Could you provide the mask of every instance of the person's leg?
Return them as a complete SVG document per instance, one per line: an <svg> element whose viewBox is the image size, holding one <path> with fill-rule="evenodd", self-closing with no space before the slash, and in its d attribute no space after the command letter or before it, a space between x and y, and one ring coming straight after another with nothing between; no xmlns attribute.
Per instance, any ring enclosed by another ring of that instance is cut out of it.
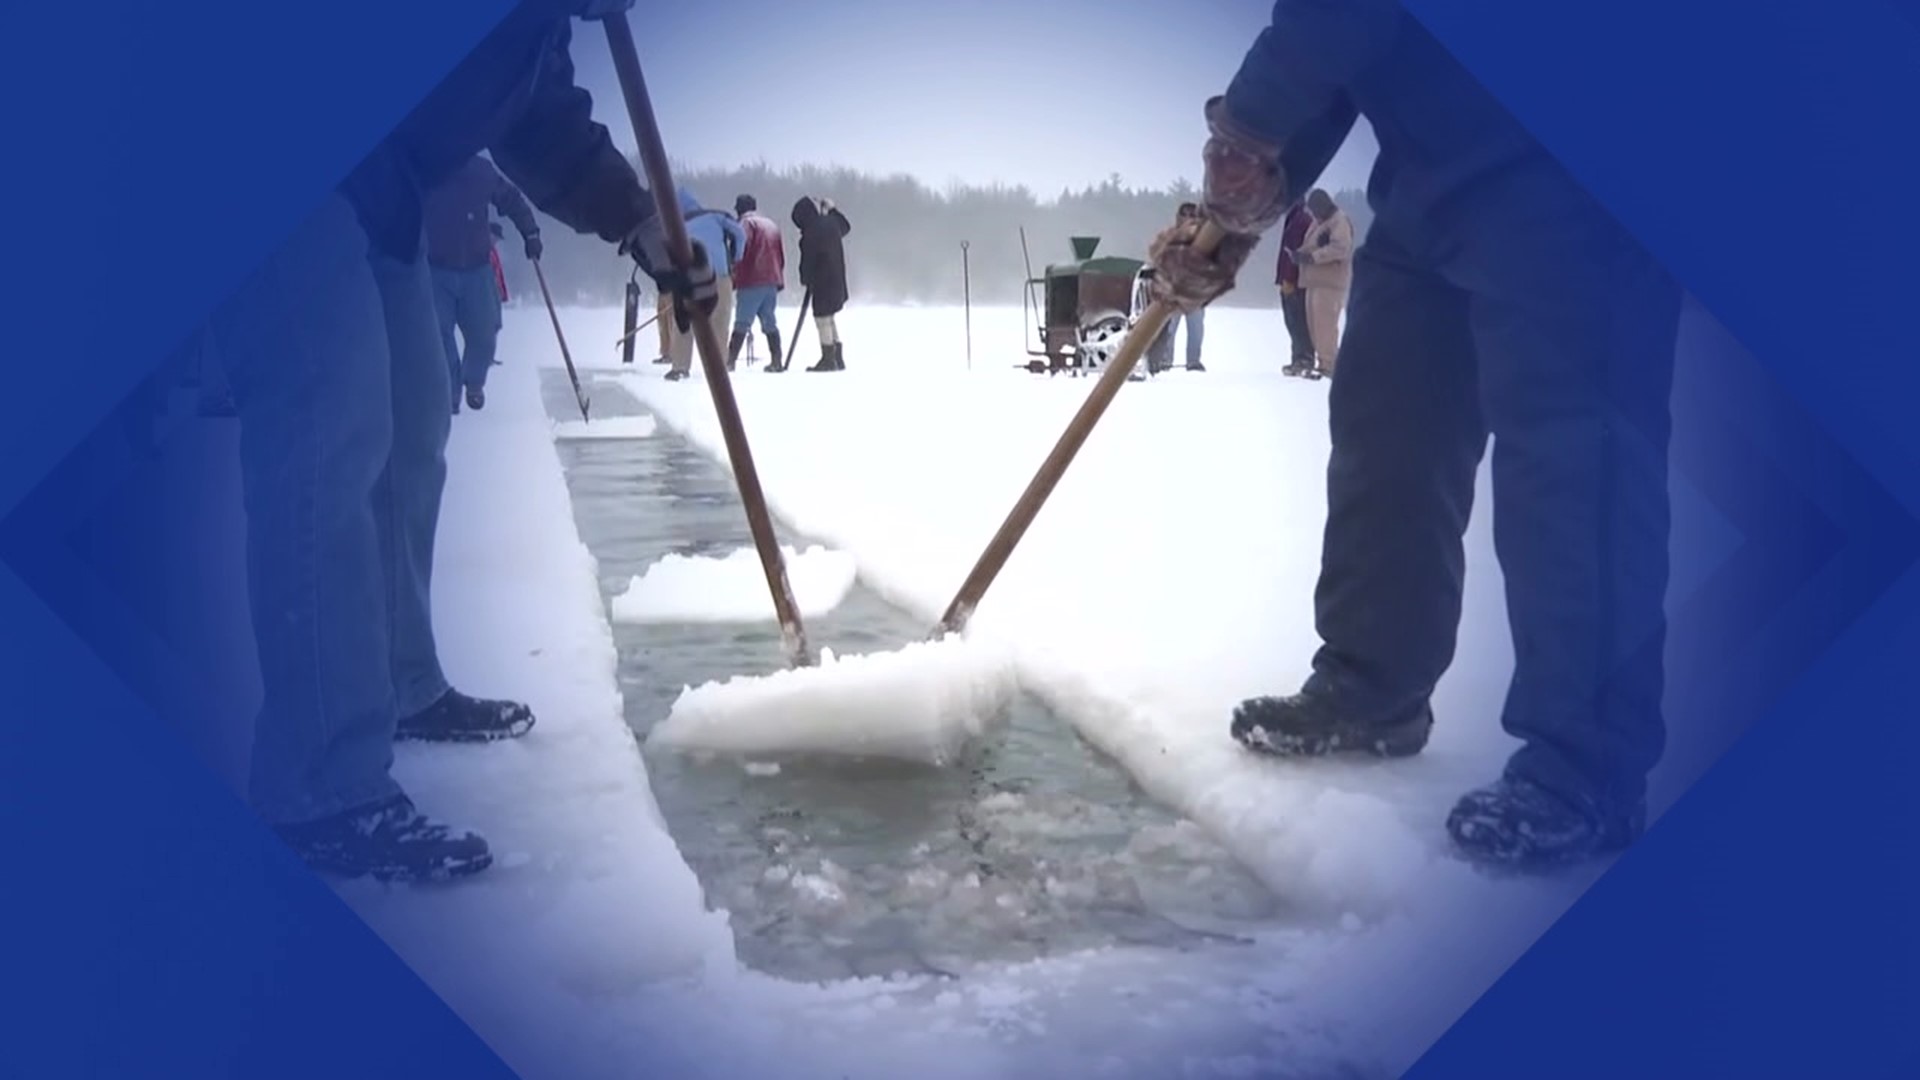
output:
<svg viewBox="0 0 1920 1080"><path fill-rule="evenodd" d="M839 339L834 314L815 316L816 329L822 350L821 359L807 370L814 371L827 371L834 370L834 358Z"/></svg>
<svg viewBox="0 0 1920 1080"><path fill-rule="evenodd" d="M1669 401L1681 303L1680 289L1650 256L1613 229L1572 230L1561 240L1531 234L1517 256L1502 254L1499 262L1517 264L1508 288L1475 292L1471 322L1481 363L1483 403L1493 435L1494 540L1504 576L1516 665L1501 724L1526 744L1511 758L1502 782L1465 798L1449 824L1457 840L1472 853L1505 862L1554 861L1624 846L1642 827L1646 775L1665 749L1661 707L1670 513L1667 489ZM1566 251L1580 251L1583 267L1565 263Z"/></svg>
<svg viewBox="0 0 1920 1080"><path fill-rule="evenodd" d="M462 365L460 343L457 334L461 310L458 272L438 267L430 267L436 317L442 340L444 359L449 374L451 411L457 414L460 410L460 401L457 393Z"/></svg>
<svg viewBox="0 0 1920 1080"><path fill-rule="evenodd" d="M1205 308L1199 308L1185 315L1187 333L1186 348L1186 365L1188 369L1197 371L1204 370L1201 359L1205 328Z"/></svg>
<svg viewBox="0 0 1920 1080"><path fill-rule="evenodd" d="M659 352L654 363L669 363L671 358L673 323L671 296L662 292L657 298L655 327L657 333Z"/></svg>
<svg viewBox="0 0 1920 1080"><path fill-rule="evenodd" d="M733 321L735 304L735 296L730 276L721 276L716 279L717 292L716 305L709 319L716 342L724 342L728 340L729 331ZM728 370L732 370L734 359L730 352L726 358Z"/></svg>
<svg viewBox="0 0 1920 1080"><path fill-rule="evenodd" d="M484 405L484 387L496 354L498 335L503 321L497 286L489 266L462 273L460 285L460 330L467 347L460 367L461 385L466 391L467 405L478 409Z"/></svg>
<svg viewBox="0 0 1920 1080"><path fill-rule="evenodd" d="M1292 292L1283 294L1282 299L1283 318L1290 338L1290 366L1298 372L1314 366L1314 351L1306 311L1306 292L1296 287Z"/></svg>
<svg viewBox="0 0 1920 1080"><path fill-rule="evenodd" d="M760 327L769 347L769 361L768 370L778 370L778 365L784 361L782 337L777 323L778 290L769 286L765 296L757 308Z"/></svg>
<svg viewBox="0 0 1920 1080"><path fill-rule="evenodd" d="M394 447L374 492L375 521L382 555L389 614L389 671L401 738L452 741L484 741L522 734L534 725L532 713L522 704L471 698L451 688L439 661L432 617L432 584L436 538L447 469L445 452L451 428L450 413L434 406L452 393L445 367L432 361L436 350L430 279L423 263L407 264L376 256L372 261L381 296L392 363L388 377Z"/></svg>
<svg viewBox="0 0 1920 1080"><path fill-rule="evenodd" d="M1251 748L1287 755L1313 755L1352 750L1392 756L1419 751L1432 721L1427 699L1454 656L1465 572L1464 535L1473 504L1475 475L1485 447L1465 295L1410 258L1378 227L1359 258L1345 378L1336 381L1328 400L1332 448L1327 467L1328 510L1315 603L1316 627L1323 641L1306 684L1296 696L1255 698L1237 709L1232 733Z"/></svg>
<svg viewBox="0 0 1920 1080"><path fill-rule="evenodd" d="M1306 289L1308 322L1318 371L1322 374L1332 374L1339 342L1339 315L1346 295L1340 290L1322 287Z"/></svg>

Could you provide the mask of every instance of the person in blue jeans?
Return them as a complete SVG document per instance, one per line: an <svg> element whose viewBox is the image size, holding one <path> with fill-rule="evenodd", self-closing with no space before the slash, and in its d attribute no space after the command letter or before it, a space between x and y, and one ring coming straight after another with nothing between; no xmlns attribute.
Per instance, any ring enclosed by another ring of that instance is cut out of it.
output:
<svg viewBox="0 0 1920 1080"><path fill-rule="evenodd" d="M778 295L784 288L785 257L782 232L774 220L758 211L757 200L750 194L741 194L735 199L734 209L745 237L743 248L732 270L736 307L728 348L728 369L732 370L757 318L769 345L771 359L767 371L778 372L783 366L782 342L776 319Z"/></svg>
<svg viewBox="0 0 1920 1080"><path fill-rule="evenodd" d="M588 0L524 0L353 171L242 286L216 317L238 409L250 603L264 696L253 744L249 793L252 806L304 860L324 872L398 880L444 879L485 870L492 858L484 838L436 822L419 812L391 774L395 738L478 743L523 735L535 725L532 710L519 702L478 699L450 686L438 658L431 616L433 553L444 482L452 391L425 246L422 197L485 148L536 206L572 229L600 236L639 263L689 318L712 310L714 281L701 249L684 272L673 267L650 195L592 114L591 98L574 84L570 18L589 13Z"/></svg>
<svg viewBox="0 0 1920 1080"><path fill-rule="evenodd" d="M1228 236L1211 257L1191 247L1196 227L1174 227L1155 240L1158 294L1196 308L1223 294L1262 233L1278 223L1291 200L1312 187L1362 114L1380 146L1367 195L1376 219L1354 258L1346 333L1329 402L1328 512L1314 616L1322 643L1298 692L1250 698L1235 709L1227 733L1252 752L1294 759L1336 754L1403 759L1424 749L1434 720L1429 698L1455 655L1465 572L1464 537L1490 436L1494 543L1504 580L1515 666L1499 721L1520 743L1497 779L1460 797L1445 821L1452 843L1469 859L1505 867L1540 868L1606 855L1630 845L1644 830L1647 774L1662 754L1671 387L1681 305L1679 285L1396 0L1281 0L1223 94L1207 101L1202 208Z"/></svg>
<svg viewBox="0 0 1920 1080"><path fill-rule="evenodd" d="M500 294L493 263L494 232L489 212L492 207L511 219L522 236L526 258L536 261L544 251L538 223L524 195L485 158L476 153L429 193L425 202L426 253L433 280L440 330L452 380L452 412L459 413L462 388L469 408L483 409L485 384L494 360L502 316ZM459 339L467 346L463 357Z"/></svg>

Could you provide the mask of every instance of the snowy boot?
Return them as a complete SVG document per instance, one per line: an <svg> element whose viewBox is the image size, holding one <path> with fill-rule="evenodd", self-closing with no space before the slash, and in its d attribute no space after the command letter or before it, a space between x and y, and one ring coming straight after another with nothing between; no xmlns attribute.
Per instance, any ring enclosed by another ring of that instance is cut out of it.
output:
<svg viewBox="0 0 1920 1080"><path fill-rule="evenodd" d="M535 718L529 706L516 702L477 699L451 689L432 705L398 721L395 739L446 742L486 742L522 736L534 726Z"/></svg>
<svg viewBox="0 0 1920 1080"><path fill-rule="evenodd" d="M745 342L746 332L742 330L736 330L731 334L728 346L727 369L730 373L735 370L738 357Z"/></svg>
<svg viewBox="0 0 1920 1080"><path fill-rule="evenodd" d="M1305 691L1290 696L1252 698L1235 708L1230 729L1233 738L1250 750L1285 757L1317 757L1340 753L1360 753L1389 758L1412 756L1425 747L1433 722L1430 706L1424 700L1396 714L1385 718L1363 717L1344 709L1324 694Z"/></svg>
<svg viewBox="0 0 1920 1080"><path fill-rule="evenodd" d="M1541 869L1560 866L1620 851L1635 841L1645 829L1645 807L1642 801L1624 810L1608 811L1592 801L1567 799L1524 777L1509 775L1492 784L1468 793L1459 800L1446 821L1447 831L1463 854L1478 862L1511 869Z"/></svg>
<svg viewBox="0 0 1920 1080"><path fill-rule="evenodd" d="M276 832L312 869L351 878L369 875L380 881L443 881L479 872L491 865L492 857L486 841L475 833L457 832L418 813L409 799L400 795L389 800L315 821L276 827Z"/></svg>
<svg viewBox="0 0 1920 1080"><path fill-rule="evenodd" d="M810 372L823 372L836 370L834 366L835 347L830 345L823 345L820 359L813 365L809 366L806 370Z"/></svg>
<svg viewBox="0 0 1920 1080"><path fill-rule="evenodd" d="M832 347L832 366L830 370L837 371L844 371L845 367L843 353L843 343L836 341Z"/></svg>
<svg viewBox="0 0 1920 1080"><path fill-rule="evenodd" d="M468 407L474 410L483 409L485 404L485 396L483 388L476 386L465 388L465 399Z"/></svg>
<svg viewBox="0 0 1920 1080"><path fill-rule="evenodd" d="M769 331L767 335L769 350L769 361L764 370L769 373L777 373L785 370L781 338L778 331Z"/></svg>

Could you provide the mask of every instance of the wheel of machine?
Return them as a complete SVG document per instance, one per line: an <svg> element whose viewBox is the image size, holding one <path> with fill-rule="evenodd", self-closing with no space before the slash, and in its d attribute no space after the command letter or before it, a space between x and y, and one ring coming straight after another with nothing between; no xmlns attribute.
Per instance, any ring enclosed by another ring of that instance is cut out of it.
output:
<svg viewBox="0 0 1920 1080"><path fill-rule="evenodd" d="M1118 312L1105 312L1096 316L1081 327L1076 348L1077 365L1083 373L1093 374L1103 371L1116 356L1127 335L1128 319ZM1129 377L1135 379L1145 377L1137 368Z"/></svg>

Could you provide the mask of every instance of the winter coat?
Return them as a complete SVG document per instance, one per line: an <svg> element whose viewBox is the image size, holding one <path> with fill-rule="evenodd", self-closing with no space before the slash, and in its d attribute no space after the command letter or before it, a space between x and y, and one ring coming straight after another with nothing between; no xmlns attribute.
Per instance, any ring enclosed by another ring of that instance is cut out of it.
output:
<svg viewBox="0 0 1920 1080"><path fill-rule="evenodd" d="M1524 289L1533 275L1527 264L1541 259L1517 223L1577 219L1600 222L1606 214L1505 108L1396 0L1351 0L1338 4L1298 0L1280 0L1228 85L1223 106L1236 122L1283 149L1280 162L1296 195L1314 186L1360 116L1364 114L1380 148L1368 185L1368 205L1375 211L1373 229L1423 257L1452 251L1462 276L1515 281Z"/></svg>
<svg viewBox="0 0 1920 1080"><path fill-rule="evenodd" d="M779 226L773 219L756 211L749 211L740 220L746 239L745 247L734 273L734 284L737 289L766 286L783 289L785 265L784 243Z"/></svg>
<svg viewBox="0 0 1920 1080"><path fill-rule="evenodd" d="M1299 247L1299 284L1304 289L1323 289L1346 291L1351 286L1354 245L1354 229L1350 218L1345 212L1336 209L1326 220L1312 223Z"/></svg>
<svg viewBox="0 0 1920 1080"><path fill-rule="evenodd" d="M539 228L532 210L523 195L485 158L475 155L427 195L424 207L427 253L431 265L454 270L473 270L488 265L493 251L493 235L490 225L489 207L495 208L512 220L523 237L539 235Z"/></svg>
<svg viewBox="0 0 1920 1080"><path fill-rule="evenodd" d="M690 237L704 247L717 276L730 278L733 264L745 247L746 237L741 227L731 214L725 211L704 208L687 189L682 188L677 192L679 204L686 221Z"/></svg>
<svg viewBox="0 0 1920 1080"><path fill-rule="evenodd" d="M799 272L803 286L810 292L813 315L818 316L834 315L844 308L849 296L844 253L843 238L850 233L850 223L837 207L823 214L816 200L804 196L793 205L791 219L799 230L800 265Z"/></svg>
<svg viewBox="0 0 1920 1080"><path fill-rule="evenodd" d="M1306 237L1306 233L1313 223L1312 215L1303 204L1296 204L1284 219L1276 272L1276 285L1299 285L1299 265L1287 252L1293 249L1297 249Z"/></svg>
<svg viewBox="0 0 1920 1080"><path fill-rule="evenodd" d="M571 17L583 8L586 0L523 0L353 170L339 188L355 208L376 250L406 263L421 256L425 193L437 187L476 154L487 150L498 168L537 207L574 230L617 242L653 213L652 202L630 164L614 146L605 127L593 120L591 95L576 85L570 55Z"/></svg>

